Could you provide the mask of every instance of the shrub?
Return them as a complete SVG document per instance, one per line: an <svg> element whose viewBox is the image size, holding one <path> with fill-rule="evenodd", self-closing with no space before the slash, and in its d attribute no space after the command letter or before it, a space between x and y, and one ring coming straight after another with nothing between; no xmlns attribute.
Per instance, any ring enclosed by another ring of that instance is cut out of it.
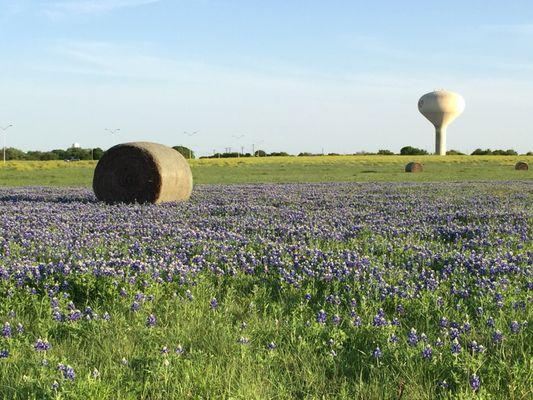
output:
<svg viewBox="0 0 533 400"><path fill-rule="evenodd" d="M417 148L410 146L405 146L400 150L400 154L403 155L427 155L428 153L426 150Z"/></svg>

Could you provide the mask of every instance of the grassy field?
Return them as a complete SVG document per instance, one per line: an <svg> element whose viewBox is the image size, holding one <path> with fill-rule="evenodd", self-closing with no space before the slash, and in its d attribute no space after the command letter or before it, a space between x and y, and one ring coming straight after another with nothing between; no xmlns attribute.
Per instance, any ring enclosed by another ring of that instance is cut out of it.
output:
<svg viewBox="0 0 533 400"><path fill-rule="evenodd" d="M519 159L533 165L533 156L420 156L416 157L404 156L326 156L322 157L283 157L191 160L195 184L216 183L259 183L322 182L387 182L410 181L416 182L443 181L518 180L533 179L533 171L514 171L514 165ZM86 161L71 163L60 161L14 161L0 167L0 186L70 186L87 187L91 185L93 172L96 162ZM417 161L423 163L425 170L420 174L408 174L404 172L404 165L411 161Z"/></svg>
<svg viewBox="0 0 533 400"><path fill-rule="evenodd" d="M532 366L531 252L533 181L498 183L359 184L351 183L248 185L200 185L189 202L158 205L104 205L95 201L88 188L0 188L0 385L0 399L125 399L167 400L196 399L322 399L371 400L532 399Z"/></svg>

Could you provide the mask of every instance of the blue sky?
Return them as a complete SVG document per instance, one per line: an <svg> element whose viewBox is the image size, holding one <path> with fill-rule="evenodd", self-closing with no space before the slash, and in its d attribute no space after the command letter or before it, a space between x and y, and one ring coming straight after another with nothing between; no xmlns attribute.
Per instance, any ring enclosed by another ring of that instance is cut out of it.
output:
<svg viewBox="0 0 533 400"><path fill-rule="evenodd" d="M533 1L519 1L355 1L103 0L0 0L0 126L15 124L8 130L7 145L25 149L64 148L77 141L84 147L99 146L105 148L120 141L143 140L189 145L204 155L228 147L250 151L252 143L269 151L353 152L386 148L397 151L406 144L433 150L434 128L417 112L417 100L422 94L441 87L462 93L467 103L465 113L448 128L448 148L470 151L478 147L514 148L522 152L533 150L533 30ZM104 128L121 128L113 137ZM193 137L182 133L198 131Z"/></svg>

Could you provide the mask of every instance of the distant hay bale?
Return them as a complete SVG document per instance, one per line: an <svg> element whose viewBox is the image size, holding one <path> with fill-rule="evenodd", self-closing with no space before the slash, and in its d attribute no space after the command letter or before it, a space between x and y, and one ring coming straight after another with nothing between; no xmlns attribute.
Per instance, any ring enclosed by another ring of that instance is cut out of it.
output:
<svg viewBox="0 0 533 400"><path fill-rule="evenodd" d="M188 200L191 194L193 183L191 170L185 158L174 149L160 144L147 142L134 142L116 145L105 152L99 161L94 172L93 183L93 189L96 196L99 200L109 203L158 203Z"/></svg>
<svg viewBox="0 0 533 400"><path fill-rule="evenodd" d="M421 163L415 162L409 162L405 167L405 172L417 173L422 172L423 172L423 166Z"/></svg>
<svg viewBox="0 0 533 400"><path fill-rule="evenodd" d="M528 163L523 161L520 161L515 164L515 170L528 170Z"/></svg>

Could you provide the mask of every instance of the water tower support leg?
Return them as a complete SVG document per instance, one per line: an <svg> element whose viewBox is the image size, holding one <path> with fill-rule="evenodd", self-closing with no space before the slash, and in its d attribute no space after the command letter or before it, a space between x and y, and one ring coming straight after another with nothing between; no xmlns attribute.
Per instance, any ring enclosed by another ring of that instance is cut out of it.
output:
<svg viewBox="0 0 533 400"><path fill-rule="evenodd" d="M436 128L436 141L435 154L438 155L446 155L446 128L442 127L443 128Z"/></svg>

